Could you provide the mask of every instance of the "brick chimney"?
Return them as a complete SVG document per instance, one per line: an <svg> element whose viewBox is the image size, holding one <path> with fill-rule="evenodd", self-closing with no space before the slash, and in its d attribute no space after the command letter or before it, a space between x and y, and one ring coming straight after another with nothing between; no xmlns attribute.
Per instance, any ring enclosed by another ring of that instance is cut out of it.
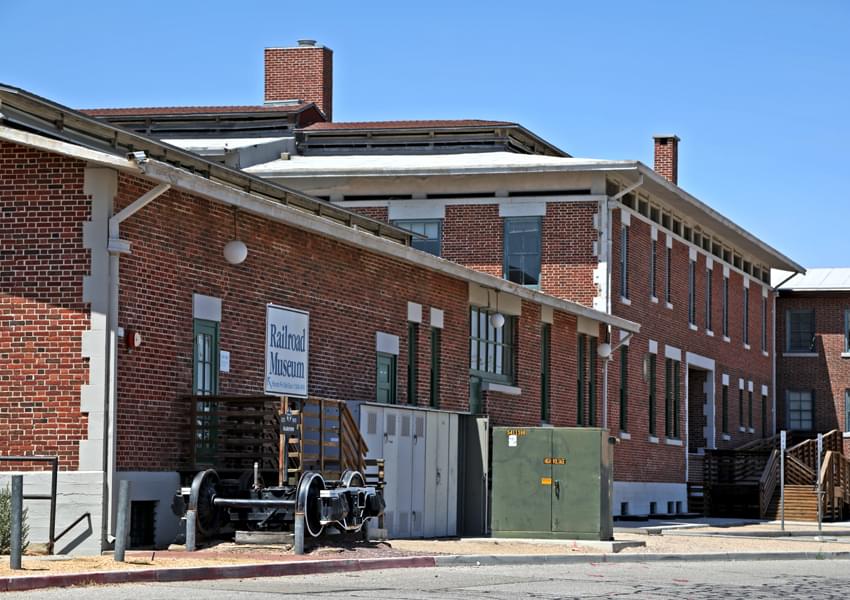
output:
<svg viewBox="0 0 850 600"><path fill-rule="evenodd" d="M673 183L677 185L678 173L678 145L680 138L675 135L654 135L654 170L661 175Z"/></svg>
<svg viewBox="0 0 850 600"><path fill-rule="evenodd" d="M264 53L265 69L265 103L293 100L301 100L307 102L315 102L325 115L328 121L332 121L332 87L333 83L332 68L333 53L331 49L316 44L315 40L298 40L298 47L282 48L266 48Z"/></svg>

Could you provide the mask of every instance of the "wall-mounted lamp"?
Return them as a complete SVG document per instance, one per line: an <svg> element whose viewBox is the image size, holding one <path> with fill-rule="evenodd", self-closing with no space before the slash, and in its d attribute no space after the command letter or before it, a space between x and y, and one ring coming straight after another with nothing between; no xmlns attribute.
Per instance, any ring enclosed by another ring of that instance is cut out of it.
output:
<svg viewBox="0 0 850 600"><path fill-rule="evenodd" d="M233 265L237 265L240 264L246 260L248 253L248 249L245 243L239 239L238 230L237 211L234 210L233 214L234 226L234 239L228 242L225 246L223 250L224 257L227 262Z"/></svg>
<svg viewBox="0 0 850 600"><path fill-rule="evenodd" d="M495 289L496 297L496 312L491 314L489 318L490 325L496 329L500 329L504 326L505 322L505 317L499 311L498 305L499 299L499 291ZM490 296L488 290L488 310L489 308L489 300Z"/></svg>

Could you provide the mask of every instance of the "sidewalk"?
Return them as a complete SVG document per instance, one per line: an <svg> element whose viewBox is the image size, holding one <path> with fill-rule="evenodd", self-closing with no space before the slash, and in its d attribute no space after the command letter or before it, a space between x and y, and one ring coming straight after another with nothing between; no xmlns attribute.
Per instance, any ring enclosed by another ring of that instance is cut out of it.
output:
<svg viewBox="0 0 850 600"><path fill-rule="evenodd" d="M295 556L288 546L242 546L223 544L189 554L178 547L167 551L128 551L126 563L115 563L110 556L80 557L25 557L22 571L9 571L7 557L0 558L0 591L26 590L47 587L116 583L259 577L378 569L466 565L591 563L606 562L807 559L850 559L850 523L824 524L822 540L814 539L818 529L811 523L786 523L786 535L779 537L779 523L703 519L683 521L617 523L614 542L588 542L569 540L523 540L490 538L427 540L395 540L385 543L322 546L303 556Z"/></svg>

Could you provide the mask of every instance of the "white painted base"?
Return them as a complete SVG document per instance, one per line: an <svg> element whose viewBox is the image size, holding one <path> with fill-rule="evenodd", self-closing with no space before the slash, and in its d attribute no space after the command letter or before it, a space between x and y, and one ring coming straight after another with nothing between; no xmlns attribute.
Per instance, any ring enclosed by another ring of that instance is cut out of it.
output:
<svg viewBox="0 0 850 600"><path fill-rule="evenodd" d="M178 472L117 472L116 477L116 490L120 481L125 479L131 481L131 501L156 501L155 522L155 544L157 548L164 548L173 543L178 534L182 512L172 505L180 488L180 480Z"/></svg>
<svg viewBox="0 0 850 600"><path fill-rule="evenodd" d="M687 511L687 485L683 483L633 482L614 481L612 515L620 516L622 502L628 502L628 515L650 515L650 502L656 502L656 513L667 513L667 502L680 502L683 512Z"/></svg>
<svg viewBox="0 0 850 600"><path fill-rule="evenodd" d="M99 471L84 471L82 472L59 472L57 480L57 507L55 529L57 535L81 516L89 512L90 516L79 523L56 543L55 554L96 555L101 554L102 490L103 473ZM27 521L30 530L29 537L30 542L42 544L47 543L49 536L49 516L50 502L46 500L26 500L23 505L27 511ZM12 474L23 474L24 495L39 494L50 495L51 471L18 473L7 471L0 474L0 487L4 488L10 484Z"/></svg>

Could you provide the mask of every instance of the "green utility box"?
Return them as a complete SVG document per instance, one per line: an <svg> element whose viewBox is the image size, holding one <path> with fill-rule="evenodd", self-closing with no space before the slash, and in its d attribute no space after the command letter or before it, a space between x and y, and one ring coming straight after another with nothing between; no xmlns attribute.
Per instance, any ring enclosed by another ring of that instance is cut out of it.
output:
<svg viewBox="0 0 850 600"><path fill-rule="evenodd" d="M493 537L529 537L613 540L612 501L612 461L614 440L607 431L596 428L562 428L540 427L517 428L497 427L492 429L492 498L491 529Z"/></svg>

